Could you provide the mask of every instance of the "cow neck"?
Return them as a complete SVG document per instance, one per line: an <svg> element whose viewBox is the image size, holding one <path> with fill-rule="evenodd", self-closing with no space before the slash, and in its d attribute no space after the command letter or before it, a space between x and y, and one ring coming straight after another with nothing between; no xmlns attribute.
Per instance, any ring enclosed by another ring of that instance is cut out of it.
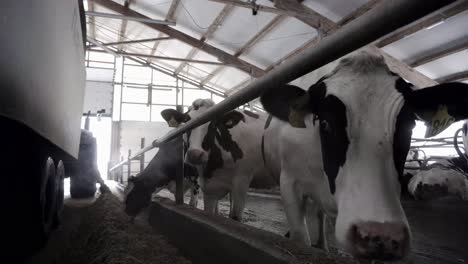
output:
<svg viewBox="0 0 468 264"><path fill-rule="evenodd" d="M204 178L211 178L212 174L215 170L223 167L224 163L222 156L222 152L216 143L217 140L218 144L223 148L223 150L230 153L234 161L235 162L243 157L243 152L238 145L232 138L232 136L228 128L222 123L213 121L209 124L208 131L204 138L202 143L202 147L204 150L209 152L208 162L204 170Z"/></svg>

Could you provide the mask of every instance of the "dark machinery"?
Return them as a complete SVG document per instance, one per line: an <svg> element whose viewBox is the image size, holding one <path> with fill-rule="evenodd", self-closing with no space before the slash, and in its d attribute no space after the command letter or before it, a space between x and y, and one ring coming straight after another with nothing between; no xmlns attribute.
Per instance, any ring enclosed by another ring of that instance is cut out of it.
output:
<svg viewBox="0 0 468 264"><path fill-rule="evenodd" d="M63 179L67 168L63 165L78 158L80 134L80 124L83 104L85 81L84 56L84 44L86 33L83 5L81 0L66 1L58 0L5 0L0 2L0 85L0 126L1 130L0 145L1 206L0 238L2 244L1 257L13 257L16 263L20 263L44 245L51 231L59 225L60 215L63 204Z"/></svg>

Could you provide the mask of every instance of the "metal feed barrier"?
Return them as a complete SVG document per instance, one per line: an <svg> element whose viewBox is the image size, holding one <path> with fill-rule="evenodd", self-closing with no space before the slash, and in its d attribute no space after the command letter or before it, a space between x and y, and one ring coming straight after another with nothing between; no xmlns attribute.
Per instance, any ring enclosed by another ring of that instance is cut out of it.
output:
<svg viewBox="0 0 468 264"><path fill-rule="evenodd" d="M305 51L300 56L296 56L285 62L241 90L212 107L208 111L171 131L164 136L153 141L151 145L143 148L130 158L115 165L109 171L115 170L135 159L151 149L156 148L161 144L179 136L186 132L241 106L258 97L265 91L280 84L286 84L343 56L365 46L394 31L444 7L457 2L453 0L386 0L375 8L344 27L339 29L333 34L322 39L316 46ZM176 198L176 203L183 203L182 182L183 174L178 176Z"/></svg>

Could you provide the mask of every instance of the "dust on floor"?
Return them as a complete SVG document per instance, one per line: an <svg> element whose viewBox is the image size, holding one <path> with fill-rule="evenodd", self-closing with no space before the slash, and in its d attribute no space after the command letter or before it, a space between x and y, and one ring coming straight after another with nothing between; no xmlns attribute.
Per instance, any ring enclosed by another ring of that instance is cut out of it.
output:
<svg viewBox="0 0 468 264"><path fill-rule="evenodd" d="M183 264L191 262L181 255L179 251L148 225L140 223L130 224L129 219L123 211L121 202L111 194L103 194L91 206L83 208L72 207L68 206L65 208L63 226L53 234L47 246L28 263L45 263L76 264L80 263L95 264L113 264L117 263L124 264L159 263Z"/></svg>

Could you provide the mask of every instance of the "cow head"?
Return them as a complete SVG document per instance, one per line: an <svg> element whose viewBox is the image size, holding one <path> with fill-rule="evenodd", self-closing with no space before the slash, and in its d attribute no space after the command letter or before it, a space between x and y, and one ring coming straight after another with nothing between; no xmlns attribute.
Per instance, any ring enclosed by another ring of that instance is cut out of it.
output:
<svg viewBox="0 0 468 264"><path fill-rule="evenodd" d="M372 258L385 260L402 258L410 251L410 232L406 217L400 202L400 186L399 179L402 175L405 161L410 145L412 131L416 118L426 119L431 117L430 113L442 108L456 120L468 116L468 85L456 83L443 84L420 90L416 90L401 78L389 70L382 57L362 53L341 60L335 69L305 91L290 85L270 89L262 95L261 102L268 112L294 126L319 132L321 145L324 174L328 180L330 192L334 194L338 209L335 234L341 245L355 256L362 258Z"/></svg>
<svg viewBox="0 0 468 264"><path fill-rule="evenodd" d="M214 170L221 167L224 159L221 148L235 160L242 158L243 154L237 143L233 141L229 130L237 125L239 122L244 120L244 115L237 111L231 111L216 119L200 126L187 133L185 140L188 146L185 159L186 162L193 165L202 165L206 166L205 177L209 177L210 173ZM185 122L200 115L205 112L215 104L211 99L196 99L187 113L181 113L174 110L166 109L161 113L164 119L170 124L179 125L173 120L183 120Z"/></svg>
<svg viewBox="0 0 468 264"><path fill-rule="evenodd" d="M128 184L125 190L125 211L127 215L134 217L140 213L142 209L146 208L150 204L151 200L151 196L153 191L148 186L150 185L145 184L144 180L138 177L131 176L128 180Z"/></svg>

